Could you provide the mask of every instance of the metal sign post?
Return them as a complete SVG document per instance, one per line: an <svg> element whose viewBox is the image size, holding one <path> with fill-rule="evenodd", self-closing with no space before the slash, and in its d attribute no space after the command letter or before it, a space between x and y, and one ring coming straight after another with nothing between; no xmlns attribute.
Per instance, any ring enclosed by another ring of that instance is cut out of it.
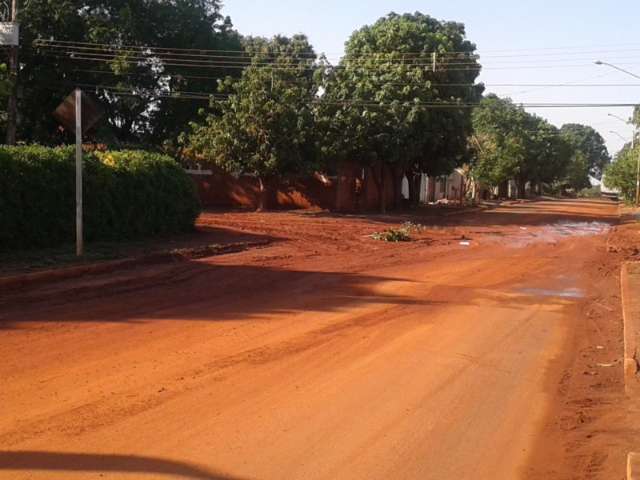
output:
<svg viewBox="0 0 640 480"><path fill-rule="evenodd" d="M81 257L84 252L83 229L83 154L82 149L83 135L97 124L103 114L102 107L78 87L66 97L53 113L54 117L60 122L68 133L75 132L76 152L76 254Z"/></svg>
<svg viewBox="0 0 640 480"><path fill-rule="evenodd" d="M82 152L82 91L79 89L75 89L75 124L76 146L76 256L82 256L84 252L83 229L83 175Z"/></svg>
<svg viewBox="0 0 640 480"><path fill-rule="evenodd" d="M18 77L19 70L18 57L19 33L19 26L17 22L18 9L17 0L11 0L11 10L9 16L9 22L0 22L0 45L5 46L9 46L9 77L11 84L8 98L7 113L6 143L9 145L15 145L16 141L17 121L17 111Z"/></svg>
<svg viewBox="0 0 640 480"><path fill-rule="evenodd" d="M637 155L636 153L637 159L637 163L636 182L636 207L640 207L640 151Z"/></svg>

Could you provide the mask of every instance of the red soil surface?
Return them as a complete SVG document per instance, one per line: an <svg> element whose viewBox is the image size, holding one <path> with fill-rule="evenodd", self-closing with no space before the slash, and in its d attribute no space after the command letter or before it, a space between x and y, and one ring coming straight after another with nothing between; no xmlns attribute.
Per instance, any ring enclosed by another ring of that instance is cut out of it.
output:
<svg viewBox="0 0 640 480"><path fill-rule="evenodd" d="M95 478L303 479L607 479L624 477L624 458L638 437L637 406L623 395L618 268L639 233L630 226L619 226L617 204L595 201L524 202L455 216L337 216L321 213L207 213L200 220L201 228L273 240L267 247L217 257L147 266L0 294L0 407L0 478L58 479ZM408 220L426 225L410 243L390 244L373 240L368 235Z"/></svg>

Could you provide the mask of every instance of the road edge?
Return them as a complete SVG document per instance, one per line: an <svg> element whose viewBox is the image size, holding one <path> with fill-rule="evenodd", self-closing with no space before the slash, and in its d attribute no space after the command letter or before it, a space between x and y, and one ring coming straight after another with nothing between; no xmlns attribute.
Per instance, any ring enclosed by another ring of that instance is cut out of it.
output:
<svg viewBox="0 0 640 480"><path fill-rule="evenodd" d="M638 358L638 342L640 335L640 269L637 273L630 270L635 266L640 266L640 262L623 262L621 269L621 292L624 338L624 369L625 389L628 394L632 394L638 391L638 373L639 369Z"/></svg>
<svg viewBox="0 0 640 480"><path fill-rule="evenodd" d="M22 274L0 277L0 289L5 292L38 285L77 278L89 275L96 275L131 269L139 266L157 264L175 261L186 261L231 253L237 253L248 249L266 246L272 242L269 240L249 242L239 242L227 244L211 244L193 248L178 249L116 260L88 263L88 264L57 268Z"/></svg>
<svg viewBox="0 0 640 480"><path fill-rule="evenodd" d="M640 480L640 453L629 453L627 461L627 480Z"/></svg>

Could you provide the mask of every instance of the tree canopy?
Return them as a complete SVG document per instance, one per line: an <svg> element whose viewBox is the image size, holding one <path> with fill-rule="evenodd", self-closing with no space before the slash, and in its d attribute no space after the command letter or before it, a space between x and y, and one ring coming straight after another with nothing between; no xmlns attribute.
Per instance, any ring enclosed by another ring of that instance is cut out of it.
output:
<svg viewBox="0 0 640 480"><path fill-rule="evenodd" d="M213 102L214 111L208 114L203 124L194 123L192 132L187 139L187 148L191 154L233 173L245 173L257 175L264 195L264 182L270 178L286 174L309 172L316 166L316 133L314 127L313 103L317 90L311 66L315 60L315 53L305 36L298 35L291 38L279 36L272 39L249 38L247 51L252 53L252 66L245 69L239 79L228 78L220 84L219 92L229 97Z"/></svg>
<svg viewBox="0 0 640 480"><path fill-rule="evenodd" d="M324 153L333 158L354 161L373 167L374 179L380 190L385 190L383 169L389 168L401 175L413 171L426 171L433 175L448 173L456 166L461 164L466 153L467 137L471 132L470 110L467 105L478 100L483 87L474 83L481 70L475 55L475 45L466 39L464 25L454 22L443 22L421 13L399 15L392 13L370 26L366 26L355 32L347 42L345 56L337 66L326 66L323 77L324 92L319 122L325 138Z"/></svg>
<svg viewBox="0 0 640 480"><path fill-rule="evenodd" d="M564 124L561 129L561 133L564 138L585 159L588 165L588 173L599 179L600 179L606 166L610 163L611 159L603 138L596 130L589 126L578 124Z"/></svg>
<svg viewBox="0 0 640 480"><path fill-rule="evenodd" d="M22 44L30 47L22 49L20 79L23 92L20 102L19 136L22 140L55 143L61 141L51 113L73 87L79 86L97 96L106 108L106 126L100 135L100 140L118 144L172 142L207 101L181 101L178 97L186 92L211 90L218 80L230 74L227 69L203 67L202 62L172 61L172 55L181 48L200 49L241 50L240 37L233 29L229 19L221 16L219 0L177 0L172 2L140 0L30 0L20 12Z"/></svg>
<svg viewBox="0 0 640 480"><path fill-rule="evenodd" d="M606 187L619 190L622 196L625 200L630 202L635 200L636 194L636 186L638 167L638 162L640 159L640 145L636 145L633 149L630 144L626 144L620 152L616 156L613 162L609 164L604 173L604 183Z"/></svg>
<svg viewBox="0 0 640 480"><path fill-rule="evenodd" d="M355 31L346 42L344 57L335 65L318 56L306 36L242 37L221 10L221 0L30 0L20 12L22 39L20 78L21 83L19 137L21 141L54 144L67 142L72 138L58 127L50 114L74 86L96 95L105 107L106 116L92 140L118 147L140 144L177 153L185 152L232 172L256 175L263 181L271 177L307 172L319 168L334 173L340 163L352 163L368 172L376 185L384 211L389 177L397 201L405 174L410 180L411 197L416 198L418 174L445 175L464 163L475 178L492 187L514 179L522 190L525 183L554 183L577 190L588 185L590 174L600 178L610 159L602 137L591 127L571 123L559 129L511 102L491 94L483 98L484 85L477 83L481 68L475 45L467 38L464 24L434 18L420 12L404 14L391 13Z"/></svg>
<svg viewBox="0 0 640 480"><path fill-rule="evenodd" d="M473 110L474 135L471 141L476 153L473 165L474 176L480 181L491 186L496 186L510 180L516 180L520 196L524 193L524 187L527 182L534 184L549 183L561 179L565 175L572 152L572 146L566 142L558 129L542 118L528 113L520 106L515 105L510 99L504 99L490 94L481 101L480 106Z"/></svg>

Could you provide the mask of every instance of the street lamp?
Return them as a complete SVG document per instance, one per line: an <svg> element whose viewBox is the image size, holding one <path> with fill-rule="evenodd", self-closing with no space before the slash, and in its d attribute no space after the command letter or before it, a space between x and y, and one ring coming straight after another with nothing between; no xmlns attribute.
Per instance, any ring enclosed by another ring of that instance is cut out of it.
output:
<svg viewBox="0 0 640 480"><path fill-rule="evenodd" d="M603 61L598 60L594 62L596 65L603 66L607 66L627 74L632 76L635 78L640 79L640 75L633 73L622 68L607 62L603 62Z"/></svg>
<svg viewBox="0 0 640 480"><path fill-rule="evenodd" d="M611 131L608 132L615 135L619 138L626 144L629 141L625 137L616 131L611 130Z"/></svg>
<svg viewBox="0 0 640 480"><path fill-rule="evenodd" d="M613 118L617 119L627 124L629 123L628 120L626 120L619 116L611 113L608 113L608 117L609 116Z"/></svg>
<svg viewBox="0 0 640 480"><path fill-rule="evenodd" d="M616 70L620 71L633 77L640 80L640 75L631 72L610 63L597 60L594 64L601 66L607 66ZM637 166L636 185L636 206L640 206L640 154L638 154ZM636 133L635 128L632 137L632 149L635 149L635 141ZM610 114L608 115L618 118L617 116Z"/></svg>
<svg viewBox="0 0 640 480"><path fill-rule="evenodd" d="M614 114L608 113L608 116L619 120L627 125L631 123L630 121L626 120L625 120L619 116ZM635 147L635 131L632 135L631 144L633 150ZM621 138L623 138L621 135L614 131L609 132L615 134ZM627 140L623 139L626 144Z"/></svg>

